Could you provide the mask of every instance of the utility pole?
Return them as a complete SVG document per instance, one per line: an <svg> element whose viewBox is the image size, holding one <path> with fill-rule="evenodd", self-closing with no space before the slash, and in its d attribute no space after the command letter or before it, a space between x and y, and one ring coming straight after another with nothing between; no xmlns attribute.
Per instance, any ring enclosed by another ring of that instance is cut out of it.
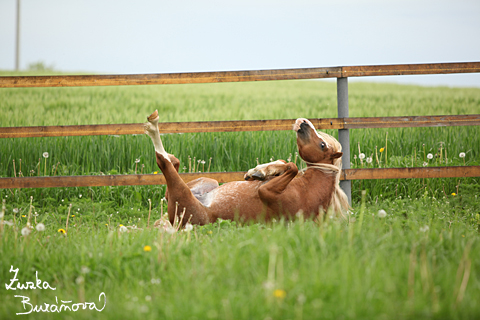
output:
<svg viewBox="0 0 480 320"><path fill-rule="evenodd" d="M16 29L16 51L15 66L15 70L18 71L19 71L20 67L20 8L21 0L17 0L17 10Z"/></svg>

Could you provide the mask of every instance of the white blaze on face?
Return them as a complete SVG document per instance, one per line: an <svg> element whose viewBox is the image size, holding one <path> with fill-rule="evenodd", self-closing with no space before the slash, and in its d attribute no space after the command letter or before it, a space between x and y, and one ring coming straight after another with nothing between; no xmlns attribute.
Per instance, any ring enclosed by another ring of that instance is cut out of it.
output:
<svg viewBox="0 0 480 320"><path fill-rule="evenodd" d="M330 148L330 144L322 138L320 134L316 131L316 129L312 123L307 119L303 118L298 118L295 123L293 127L293 129L297 134L298 135L298 130L300 130L300 127L302 123L307 123L312 129L316 134L318 138L325 142L328 147Z"/></svg>

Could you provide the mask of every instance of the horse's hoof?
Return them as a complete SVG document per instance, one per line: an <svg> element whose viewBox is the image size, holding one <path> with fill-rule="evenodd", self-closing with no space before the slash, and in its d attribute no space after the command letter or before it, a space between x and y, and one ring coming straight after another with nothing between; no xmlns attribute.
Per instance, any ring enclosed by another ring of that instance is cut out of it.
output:
<svg viewBox="0 0 480 320"><path fill-rule="evenodd" d="M264 180L265 178L265 174L260 171L255 172L252 176L252 178L254 178L256 180Z"/></svg>
<svg viewBox="0 0 480 320"><path fill-rule="evenodd" d="M147 117L147 119L149 122L158 121L159 117L158 112L158 110L155 110L151 115Z"/></svg>

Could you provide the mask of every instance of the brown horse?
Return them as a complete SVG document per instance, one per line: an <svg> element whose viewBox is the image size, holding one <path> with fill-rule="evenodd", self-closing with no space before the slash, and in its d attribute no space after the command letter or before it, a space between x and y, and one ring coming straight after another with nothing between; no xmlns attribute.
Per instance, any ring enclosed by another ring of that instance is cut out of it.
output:
<svg viewBox="0 0 480 320"><path fill-rule="evenodd" d="M292 218L300 211L306 217L313 217L330 209L342 217L349 206L346 195L339 187L339 181L341 169L341 146L337 140L328 134L316 131L311 122L306 119L297 119L292 128L296 132L299 155L308 165L301 175L295 163L279 160L258 166L245 173L245 180L226 183L220 186L216 180L204 178L185 183L178 173L180 163L178 159L164 150L158 130L159 112L155 111L145 124L145 133L151 137L155 147L157 164L164 175L167 183L168 216L172 224L178 214L184 213L183 225L187 222L203 225L214 222L218 219L266 221L280 217Z"/></svg>

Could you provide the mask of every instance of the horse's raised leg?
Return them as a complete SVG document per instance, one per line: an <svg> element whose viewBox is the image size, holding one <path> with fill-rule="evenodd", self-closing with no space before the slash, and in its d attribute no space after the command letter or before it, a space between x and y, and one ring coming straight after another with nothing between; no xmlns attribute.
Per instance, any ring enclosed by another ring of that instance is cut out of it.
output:
<svg viewBox="0 0 480 320"><path fill-rule="evenodd" d="M274 213L278 214L282 212L284 205L287 205L282 201L289 201L289 198L293 199L299 196L294 194L285 195L284 192L290 182L296 177L298 173L298 169L295 163L290 162L285 164L285 171L282 175L275 177L259 187L258 192L259 196L262 201L267 207L267 215Z"/></svg>
<svg viewBox="0 0 480 320"><path fill-rule="evenodd" d="M205 208L193 195L190 189L187 185L181 178L178 173L179 161L173 155L169 155L164 149L158 130L158 112L156 111L148 117L148 121L145 125L145 132L152 140L155 147L157 164L166 179L168 192L168 213L170 222L173 223L176 215L179 216L183 213L185 213L182 223L184 224L190 219L191 224L206 224L212 222Z"/></svg>
<svg viewBox="0 0 480 320"><path fill-rule="evenodd" d="M244 179L248 181L249 180L264 180L268 177L277 176L283 174L287 169L287 164L285 160L277 160L272 162L258 165L254 168L251 169L245 174Z"/></svg>

